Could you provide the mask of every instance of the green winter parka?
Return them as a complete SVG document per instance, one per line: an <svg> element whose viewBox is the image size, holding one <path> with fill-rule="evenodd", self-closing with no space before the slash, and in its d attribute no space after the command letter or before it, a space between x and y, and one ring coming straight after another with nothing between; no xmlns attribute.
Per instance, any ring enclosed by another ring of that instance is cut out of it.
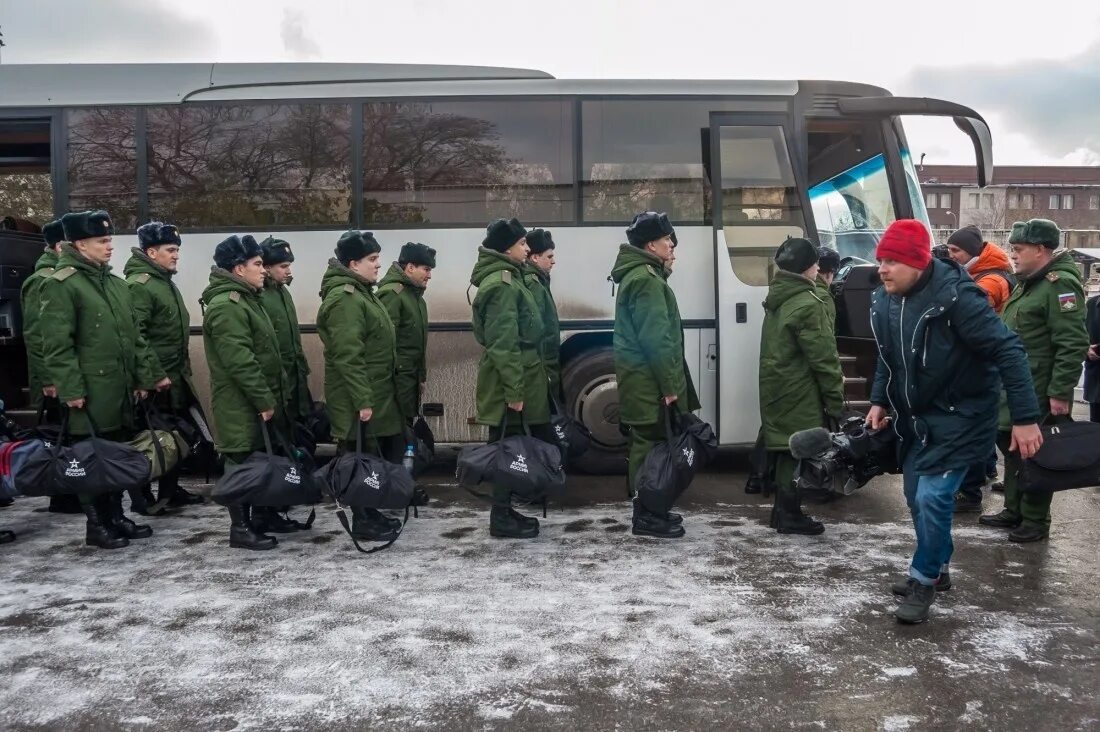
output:
<svg viewBox="0 0 1100 732"><path fill-rule="evenodd" d="M478 424L497 426L502 422L508 403L524 401L524 416L528 424L537 425L550 423L549 384L540 350L543 336L543 325L535 298L523 280L522 265L491 249L480 247L478 260L471 274L471 284L479 289L472 303L472 321L475 339L484 349L478 368L476 404Z"/></svg>
<svg viewBox="0 0 1100 732"><path fill-rule="evenodd" d="M45 383L56 385L61 403L85 397L85 409L72 411L69 426L73 435L88 435L91 431L86 415L90 415L98 433L130 429L133 425L132 393L135 389L152 390L159 365L134 322L132 301L128 287L122 279L112 274L110 265L97 265L84 258L71 244L65 243L58 259L56 271L45 280L41 289L40 321L36 325L41 338Z"/></svg>
<svg viewBox="0 0 1100 732"><path fill-rule="evenodd" d="M203 327L204 348L211 378L211 396L218 449L223 453L249 453L263 448L262 436L258 426L260 412L275 410L275 424L284 424L287 384L275 331L260 301L260 292L231 272L212 266L208 285L200 298L204 308Z"/></svg>
<svg viewBox="0 0 1100 732"><path fill-rule="evenodd" d="M661 397L675 394L678 398L677 404L683 411L696 411L700 406L684 356L683 328L674 292L666 282L670 274L659 258L637 247L622 244L610 277L617 286L613 347L620 406L620 421L628 425L653 425L661 420Z"/></svg>
<svg viewBox="0 0 1100 732"><path fill-rule="evenodd" d="M303 349L296 309L287 284L278 284L271 277L266 277L263 291L260 297L261 302L274 328L288 383L287 396L288 400L287 411L288 417L293 420L305 420L312 412L312 402L308 385L309 366Z"/></svg>
<svg viewBox="0 0 1100 732"><path fill-rule="evenodd" d="M1085 324L1086 304L1080 271L1067 251L1055 255L1050 263L1038 272L1021 280L1012 293L1001 315L1004 324L1019 336L1026 352L1040 412L1040 421L1050 415L1050 397L1071 402L1082 372L1082 365L1089 347L1089 338ZM1013 423L1009 413L1007 396L1002 394L998 423L998 430L1009 431Z"/></svg>
<svg viewBox="0 0 1100 732"><path fill-rule="evenodd" d="M759 400L765 447L769 450L788 450L788 440L794 432L824 426L827 415L839 418L843 407L843 376L835 338L830 322L829 300L815 283L800 275L780 270L775 273L764 302L765 315L762 327L759 366Z"/></svg>
<svg viewBox="0 0 1100 732"><path fill-rule="evenodd" d="M561 395L561 373L560 352L561 338L559 317L550 286L551 277L535 265L528 263L524 271L524 280L535 299L543 325L543 334L540 345L540 352L551 387L555 395Z"/></svg>
<svg viewBox="0 0 1100 732"><path fill-rule="evenodd" d="M397 403L395 381L396 353L396 335L393 322L368 281L335 259L330 259L328 268L323 276L321 291L322 303L317 316L318 331L324 345L325 371L325 398L333 436L337 440L354 439L359 410L369 408L374 410L367 433L379 437L401 434L404 422Z"/></svg>
<svg viewBox="0 0 1100 732"><path fill-rule="evenodd" d="M427 381L426 354L428 339L428 312L424 297L425 289L409 279L397 263L393 263L378 285L377 296L387 310L396 331L396 378L397 400L404 418L411 421L418 414L420 402L420 385Z"/></svg>
<svg viewBox="0 0 1100 732"><path fill-rule="evenodd" d="M33 273L27 277L22 286L20 295L21 303L23 340L27 354L29 385L29 398L34 409L39 406L43 397L42 391L44 387L49 385L43 380L46 371L42 356L42 334L38 326L40 322L41 292L47 278L54 273L58 259L57 253L51 248L47 248L36 262Z"/></svg>
<svg viewBox="0 0 1100 732"><path fill-rule="evenodd" d="M819 274L814 283L815 290L825 306L827 322L829 331L835 334L836 330L836 304L831 291L830 286Z"/></svg>
<svg viewBox="0 0 1100 732"><path fill-rule="evenodd" d="M140 248L134 248L124 270L133 303L135 324L156 357L158 369L157 381L166 376L173 382L169 394L173 409L187 408L194 393L189 356L190 316L179 290L172 281L173 273L154 263Z"/></svg>

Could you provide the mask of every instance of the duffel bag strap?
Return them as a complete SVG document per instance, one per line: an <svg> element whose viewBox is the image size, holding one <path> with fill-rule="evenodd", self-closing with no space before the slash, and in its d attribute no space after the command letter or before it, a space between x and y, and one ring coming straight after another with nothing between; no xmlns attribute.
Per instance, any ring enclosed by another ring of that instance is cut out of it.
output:
<svg viewBox="0 0 1100 732"><path fill-rule="evenodd" d="M368 549L364 549L354 535L344 506L337 501L336 515L338 520L345 531L351 539L357 551L364 554L369 554L384 550L392 546L401 535L408 520L409 516L409 508L406 507L401 529L394 538L383 544Z"/></svg>

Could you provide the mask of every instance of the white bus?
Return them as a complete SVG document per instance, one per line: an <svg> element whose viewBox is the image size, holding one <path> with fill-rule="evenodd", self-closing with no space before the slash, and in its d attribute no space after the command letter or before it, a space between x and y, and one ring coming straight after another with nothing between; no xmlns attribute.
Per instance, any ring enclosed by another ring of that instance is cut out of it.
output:
<svg viewBox="0 0 1100 732"><path fill-rule="evenodd" d="M115 265L120 272L139 224L156 219L177 224L184 240L178 284L191 310L193 360L200 392L207 386L199 303L216 243L231 233L273 234L291 242L296 256L293 291L312 368L311 392L322 398L323 363L315 323L320 279L340 232L350 228L372 230L393 259L404 241L421 241L437 249L438 268L427 295L431 324L427 401L438 440L450 442L481 441L484 431L473 423L475 374L480 349L472 337L467 292L472 266L488 220L510 216L553 231L559 254L552 287L561 314L566 405L592 429L597 445L584 467L609 471L623 465L611 351L614 298L608 276L631 215L642 210L667 211L678 232L677 268L671 280L684 318L686 358L701 397L702 414L726 445L753 443L758 430L757 361L763 298L771 272L770 255L787 236L806 236L838 249L841 255L871 260L878 234L896 217L928 220L899 116L949 116L974 141L980 185L991 176L990 135L975 111L944 101L892 97L883 89L842 81L666 81L558 80L540 71L481 67L347 64L0 65L0 212L8 227L29 230L69 210L107 208L117 225ZM873 359L860 337L867 316L842 314L852 400L860 400ZM8 309L21 275L12 268L3 286Z"/></svg>

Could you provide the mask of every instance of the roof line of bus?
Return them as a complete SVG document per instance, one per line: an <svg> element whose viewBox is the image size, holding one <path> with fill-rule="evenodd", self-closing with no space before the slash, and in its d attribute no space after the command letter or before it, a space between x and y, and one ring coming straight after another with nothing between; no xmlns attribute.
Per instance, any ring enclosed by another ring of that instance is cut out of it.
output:
<svg viewBox="0 0 1100 732"><path fill-rule="evenodd" d="M582 95L683 96L792 96L806 83L845 96L884 96L890 93L877 87L849 82L814 82L786 80L626 80L558 79L540 70L500 67L393 64L292 63L147 64L30 64L0 65L0 107L36 107L171 104L184 102L326 98L507 95L522 96Z"/></svg>

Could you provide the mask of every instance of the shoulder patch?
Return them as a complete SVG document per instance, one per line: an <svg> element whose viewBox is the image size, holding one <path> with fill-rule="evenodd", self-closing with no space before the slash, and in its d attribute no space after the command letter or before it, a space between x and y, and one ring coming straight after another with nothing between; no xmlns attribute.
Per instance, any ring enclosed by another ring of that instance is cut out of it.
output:
<svg viewBox="0 0 1100 732"><path fill-rule="evenodd" d="M513 279L512 272L509 270L502 270L501 273L501 280L506 284L511 284Z"/></svg>
<svg viewBox="0 0 1100 732"><path fill-rule="evenodd" d="M653 266L651 265L646 265L646 268L649 273L654 276L659 276L657 272Z"/></svg>
<svg viewBox="0 0 1100 732"><path fill-rule="evenodd" d="M228 297L230 301L235 303L239 302L241 298L241 294L237 290L229 293Z"/></svg>
<svg viewBox="0 0 1100 732"><path fill-rule="evenodd" d="M1070 312L1078 310L1078 304L1076 294L1072 292L1067 292L1065 293L1059 293L1058 296L1059 310L1063 312Z"/></svg>
<svg viewBox="0 0 1100 732"><path fill-rule="evenodd" d="M343 292L350 294L353 294L356 290L355 286L349 283L343 286Z"/></svg>
<svg viewBox="0 0 1100 732"><path fill-rule="evenodd" d="M1055 282L1059 280L1059 273L1051 271L1045 276L1046 280L1051 282Z"/></svg>
<svg viewBox="0 0 1100 732"><path fill-rule="evenodd" d="M134 276L133 281L140 284L144 284L148 283L152 276L148 273L141 273Z"/></svg>
<svg viewBox="0 0 1100 732"><path fill-rule="evenodd" d="M56 271L50 276L57 281L64 281L77 272L76 267L69 266Z"/></svg>
<svg viewBox="0 0 1100 732"><path fill-rule="evenodd" d="M392 290L394 293L400 295L404 290L406 286L402 283L397 283L393 285Z"/></svg>

